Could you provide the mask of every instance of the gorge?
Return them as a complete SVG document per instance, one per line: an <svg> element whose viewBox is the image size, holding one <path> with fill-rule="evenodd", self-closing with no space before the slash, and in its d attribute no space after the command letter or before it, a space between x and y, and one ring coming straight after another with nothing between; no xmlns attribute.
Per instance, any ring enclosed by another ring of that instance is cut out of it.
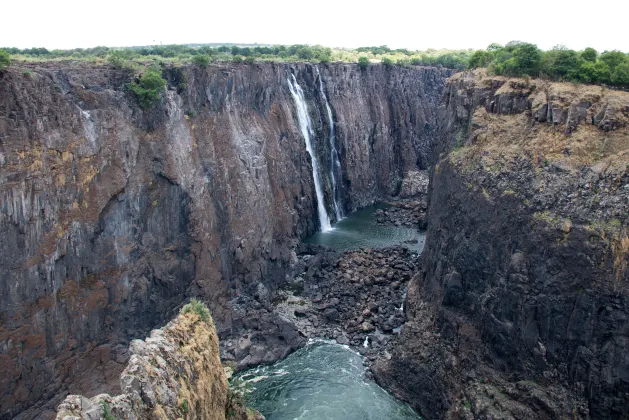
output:
<svg viewBox="0 0 629 420"><path fill-rule="evenodd" d="M138 76L131 70L68 61L15 65L0 75L0 229L3 239L0 250L0 369L0 418L51 418L67 394L121 393L118 379L130 358L129 343L172 320L190 296L207 301L221 342L221 359L244 369L278 361L320 335L363 350L377 382L429 418L624 418L629 412L627 268L629 249L627 234L629 93L603 88L488 76L481 71L461 73L434 67L378 65L273 63L166 66L161 71L168 84L163 100L152 109L141 109L126 86ZM338 252L300 241L361 208L394 198L394 207L375 214L378 222L427 228L426 238L404 238L424 248L421 257L404 247ZM304 290L298 295L289 290L297 283ZM426 171L432 179L426 192Z"/></svg>

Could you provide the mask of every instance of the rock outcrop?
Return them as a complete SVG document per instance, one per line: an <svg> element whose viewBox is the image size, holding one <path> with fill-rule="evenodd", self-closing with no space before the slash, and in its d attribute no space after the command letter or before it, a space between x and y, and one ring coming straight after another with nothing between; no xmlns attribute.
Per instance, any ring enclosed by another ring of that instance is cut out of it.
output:
<svg viewBox="0 0 629 420"><path fill-rule="evenodd" d="M56 420L107 419L114 418L122 420L161 419L198 419L221 420L226 418L226 413L238 411L238 415L232 415L231 419L263 418L249 410L249 418L245 407L231 407L227 377L219 357L218 337L212 319L203 307L197 313L188 305L181 314L162 329L153 330L146 340L132 340L130 349L131 357L120 378L121 395L100 394L90 399L80 395L69 395L59 407Z"/></svg>
<svg viewBox="0 0 629 420"><path fill-rule="evenodd" d="M314 127L317 153L324 174L329 174L329 123L318 80L320 76L333 114L343 176L343 200L346 211L398 192L407 172L425 169L447 71L433 68L371 66L362 72L356 65L337 64L323 65L265 63L257 64L170 67L162 71L169 84L163 100L151 110L141 110L126 86L135 78L132 70L79 62L15 64L0 76L0 282L0 382L0 417L30 418L37 414L50 417L65 392L94 394L119 392L117 378L129 359L128 342L169 321L186 296L201 295L209 302L221 337L237 336L244 331L253 331L255 355L243 353L241 357L271 362L301 345L303 339L293 327L269 313L267 297L283 283L294 259L291 251L299 238L316 230L315 199L309 159L296 120L294 107L286 81L293 72L305 92ZM330 209L330 180L324 175L326 206Z"/></svg>
<svg viewBox="0 0 629 420"><path fill-rule="evenodd" d="M413 404L426 418L626 418L629 414L629 274L626 267L629 261L629 127L629 93L597 87L491 77L476 73L458 74L449 81L443 112L443 136L434 149L430 188L427 239L419 273L411 280L404 308L407 321L390 360L381 360L373 367L379 382Z"/></svg>

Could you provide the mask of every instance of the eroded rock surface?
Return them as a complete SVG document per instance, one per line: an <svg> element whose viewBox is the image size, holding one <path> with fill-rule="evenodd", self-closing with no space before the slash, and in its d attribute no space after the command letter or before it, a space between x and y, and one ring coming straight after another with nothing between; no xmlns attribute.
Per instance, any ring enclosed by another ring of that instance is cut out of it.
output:
<svg viewBox="0 0 629 420"><path fill-rule="evenodd" d="M389 360L382 359L372 368L379 382L410 402L427 418L626 418L629 414L629 342L627 338L629 323L628 281L629 241L627 234L629 207L629 136L626 127L629 93L595 87L487 77L478 73L458 75L449 81L445 102L442 142L435 149L435 164L431 174L427 239L419 273L410 281L405 306L406 324Z"/></svg>
<svg viewBox="0 0 629 420"><path fill-rule="evenodd" d="M30 418L38 414L49 418L66 392L93 394L119 391L117 378L128 360L128 342L169 321L186 296L201 295L209 302L221 337L238 337L245 331L259 331L253 338L254 353L241 353L251 361L271 361L300 346L302 339L293 327L276 319L262 302L291 276L292 250L299 238L316 230L316 206L309 159L300 133L286 79L293 72L304 90L316 137L316 150L324 176L326 206L330 208L328 119L319 84L319 76L332 109L343 175L344 208L349 210L399 192L405 174L426 167L429 145L436 129L437 107L449 71L431 68L371 66L364 72L354 65L332 64L319 67L268 63L163 69L169 88L155 109L141 110L126 86L135 76L132 71L79 62L12 65L0 78L0 353L0 417Z"/></svg>
<svg viewBox="0 0 629 420"><path fill-rule="evenodd" d="M59 407L56 420L104 419L175 419L179 418L221 420L226 418L226 413L231 409L234 419L264 419L251 411L249 418L245 407L231 407L226 373L219 357L218 337L211 317L204 320L201 315L192 311L181 314L162 329L153 330L147 340L132 340L130 349L131 357L120 378L121 395L100 394L90 399L80 395L69 395Z"/></svg>

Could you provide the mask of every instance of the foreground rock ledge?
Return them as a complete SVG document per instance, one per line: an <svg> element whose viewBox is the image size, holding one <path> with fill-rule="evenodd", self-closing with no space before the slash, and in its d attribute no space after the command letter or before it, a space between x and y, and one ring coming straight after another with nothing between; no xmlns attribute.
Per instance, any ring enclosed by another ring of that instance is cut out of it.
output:
<svg viewBox="0 0 629 420"><path fill-rule="evenodd" d="M240 406L234 406L233 399L228 397L229 391L227 377L219 357L219 345L215 327L211 317L205 322L198 313L191 312L180 315L163 328L154 330L146 340L133 340L130 347L132 355L120 378L121 395L100 394L90 399L80 395L69 395L59 407L57 420L93 419L212 419L220 420L225 419L228 412L231 419L264 419L259 414Z"/></svg>

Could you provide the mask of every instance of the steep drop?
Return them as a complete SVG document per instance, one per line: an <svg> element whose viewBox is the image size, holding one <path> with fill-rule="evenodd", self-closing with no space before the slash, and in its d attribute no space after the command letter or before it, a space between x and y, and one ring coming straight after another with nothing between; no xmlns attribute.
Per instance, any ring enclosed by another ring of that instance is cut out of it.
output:
<svg viewBox="0 0 629 420"><path fill-rule="evenodd" d="M342 187L342 183L337 183L337 179L342 182L342 170L336 145L333 115L326 95L324 91L323 82L318 67L315 66L319 82L319 91L324 100L329 127L330 159L330 173L331 191L336 219L337 222L341 220L344 216L343 196Z"/></svg>
<svg viewBox="0 0 629 420"><path fill-rule="evenodd" d="M307 150L311 159L313 180L315 187L320 228L323 232L331 230L330 218L327 213L324 198L317 157L313 150L311 137L313 132L307 106L302 89L292 73L290 78L287 79L291 94L295 102L300 129L305 141Z"/></svg>

